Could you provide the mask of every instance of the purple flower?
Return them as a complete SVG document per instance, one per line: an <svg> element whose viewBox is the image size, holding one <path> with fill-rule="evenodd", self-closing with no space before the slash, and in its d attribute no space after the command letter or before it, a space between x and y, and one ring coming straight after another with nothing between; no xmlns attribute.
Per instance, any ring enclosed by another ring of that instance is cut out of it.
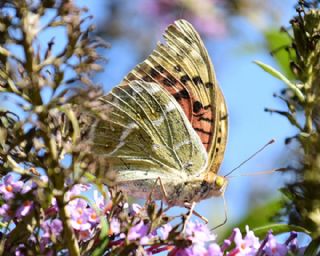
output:
<svg viewBox="0 0 320 256"><path fill-rule="evenodd" d="M94 231L93 229L86 229L88 230L83 230L79 231L79 240L82 241L87 241L92 238L92 235Z"/></svg>
<svg viewBox="0 0 320 256"><path fill-rule="evenodd" d="M157 236L153 234L149 234L140 238L140 244L142 245L146 245L150 243L151 243L152 239L153 239Z"/></svg>
<svg viewBox="0 0 320 256"><path fill-rule="evenodd" d="M258 250L260 246L259 239L254 235L253 231L248 230L250 229L246 225L246 229L247 233L245 237L246 238L242 238L242 235L239 229L237 228L234 229L235 234L234 239L236 246L230 253L229 255L245 255L249 256L251 255L255 255Z"/></svg>
<svg viewBox="0 0 320 256"><path fill-rule="evenodd" d="M60 235L63 229L63 225L61 220L59 219L54 219L52 220L46 220L41 226L44 232L42 237L49 238L53 235L55 237Z"/></svg>
<svg viewBox="0 0 320 256"><path fill-rule="evenodd" d="M50 255L54 252L53 251L47 248L51 241L55 241L57 236L59 236L61 233L63 229L63 224L61 220L57 219L52 219L54 220L47 220L41 224L41 227L43 231L43 235L41 236L40 243L40 250L41 252L47 254L45 255Z"/></svg>
<svg viewBox="0 0 320 256"><path fill-rule="evenodd" d="M77 184L73 186L66 194L66 200L71 200L72 198L73 197L81 194L81 192L89 191L88 190L92 187L88 184Z"/></svg>
<svg viewBox="0 0 320 256"><path fill-rule="evenodd" d="M280 256L287 255L288 251L288 250L287 246L283 244L279 244L276 240L274 236L270 233L269 233L267 238L267 242L265 248L265 252L267 256Z"/></svg>
<svg viewBox="0 0 320 256"><path fill-rule="evenodd" d="M185 249L186 256L187 255L198 256L202 256L206 255L207 251L207 250L204 244L193 244L193 245Z"/></svg>
<svg viewBox="0 0 320 256"><path fill-rule="evenodd" d="M28 200L26 200L17 210L15 215L17 218L21 218L25 216L30 212L32 208L34 203L32 201Z"/></svg>
<svg viewBox="0 0 320 256"><path fill-rule="evenodd" d="M158 229L160 237L162 240L166 240L167 239L169 234L172 229L172 226L170 224L166 223L166 224L162 226Z"/></svg>
<svg viewBox="0 0 320 256"><path fill-rule="evenodd" d="M128 240L136 240L136 239L147 235L149 229L149 225L143 223L145 222L141 221L139 223L134 226L130 228L127 236Z"/></svg>
<svg viewBox="0 0 320 256"><path fill-rule="evenodd" d="M70 214L71 218L71 224L74 229L80 231L87 231L92 228L92 223L91 225L90 220L92 220L91 212L88 208L88 203L83 199L76 198L68 203L68 205L67 209Z"/></svg>
<svg viewBox="0 0 320 256"><path fill-rule="evenodd" d="M186 232L186 238L192 241L192 245L187 248L181 249L176 249L172 255L178 255L182 256L185 255L200 256L204 256L209 255L207 256L216 255L223 255L218 245L214 244L212 244L207 250L207 246L208 242L215 240L216 236L210 232L210 231L206 225L199 222L200 221L192 222L191 221L187 223ZM217 250L218 254L214 254Z"/></svg>
<svg viewBox="0 0 320 256"><path fill-rule="evenodd" d="M82 215L85 214L86 210L86 209L88 206L88 204L86 200L79 198L75 198L68 203L67 208L71 216L76 218L77 217Z"/></svg>
<svg viewBox="0 0 320 256"><path fill-rule="evenodd" d="M210 232L207 225L204 224L199 222L200 221L193 222L189 221L186 228L186 234L188 239L189 239L195 244L203 244L210 241L214 241L216 238L216 236Z"/></svg>
<svg viewBox="0 0 320 256"><path fill-rule="evenodd" d="M223 252L222 252L220 247L219 245L215 243L211 243L208 248L207 255L208 256L223 256Z"/></svg>
<svg viewBox="0 0 320 256"><path fill-rule="evenodd" d="M37 185L34 181L30 180L28 181L27 182L23 184L23 186L21 192L20 190L21 194L25 194L32 190L33 189L37 187Z"/></svg>
<svg viewBox="0 0 320 256"><path fill-rule="evenodd" d="M114 234L116 235L120 233L120 221L118 219L114 218L112 218L110 222L110 231L109 229L110 234Z"/></svg>
<svg viewBox="0 0 320 256"><path fill-rule="evenodd" d="M98 207L99 209L104 210L107 204L105 198L101 195L98 194L100 193L96 190L93 191L93 196L95 203Z"/></svg>
<svg viewBox="0 0 320 256"><path fill-rule="evenodd" d="M0 216L3 218L2 221L7 222L11 219L14 215L8 204L3 204L2 206L1 204L0 211Z"/></svg>
<svg viewBox="0 0 320 256"><path fill-rule="evenodd" d="M71 223L72 227L76 230L82 231L86 231L92 228L91 224L89 223L89 219L87 215L83 214L84 215L75 216L71 218Z"/></svg>
<svg viewBox="0 0 320 256"><path fill-rule="evenodd" d="M95 224L99 223L100 220L98 215L96 211L90 207L89 206L86 200L79 198L77 198L69 202L68 207L68 211L70 212L71 216L73 219L86 218L90 223Z"/></svg>
<svg viewBox="0 0 320 256"><path fill-rule="evenodd" d="M141 210L144 208L138 204L134 203L130 206L129 211L129 213L134 216L141 212Z"/></svg>
<svg viewBox="0 0 320 256"><path fill-rule="evenodd" d="M96 224L100 222L100 221L99 217L97 213L94 209L90 208L86 208L88 209L85 209L85 214L88 215L89 219L89 222L92 224Z"/></svg>
<svg viewBox="0 0 320 256"><path fill-rule="evenodd" d="M6 175L3 180L3 182L4 183L0 184L0 192L5 200L9 200L13 198L15 193L20 192L24 183L21 181L13 181L13 176L11 175Z"/></svg>
<svg viewBox="0 0 320 256"><path fill-rule="evenodd" d="M23 256L27 255L25 253L26 248L24 244L20 244L16 247L15 252L15 256Z"/></svg>
<svg viewBox="0 0 320 256"><path fill-rule="evenodd" d="M104 196L98 194L100 193L96 190L95 191L94 189L93 194L94 201L97 206L102 212L104 214L105 214L110 211L110 210L112 207L112 201L107 201Z"/></svg>

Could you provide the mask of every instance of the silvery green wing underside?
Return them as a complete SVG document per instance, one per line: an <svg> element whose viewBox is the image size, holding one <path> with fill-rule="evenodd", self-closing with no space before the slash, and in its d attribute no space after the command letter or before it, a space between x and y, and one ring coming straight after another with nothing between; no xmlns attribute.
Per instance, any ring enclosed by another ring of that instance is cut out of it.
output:
<svg viewBox="0 0 320 256"><path fill-rule="evenodd" d="M107 110L107 119L103 121L97 121L92 133L92 138L94 151L106 157L110 165L110 168L117 173L118 181L142 180L147 179L155 179L160 176L163 179L182 179L186 180L190 176L195 176L199 175L205 171L207 166L207 154L203 145L199 137L194 130L177 101L165 90L159 84L136 80L116 87L107 95L101 98Z"/></svg>

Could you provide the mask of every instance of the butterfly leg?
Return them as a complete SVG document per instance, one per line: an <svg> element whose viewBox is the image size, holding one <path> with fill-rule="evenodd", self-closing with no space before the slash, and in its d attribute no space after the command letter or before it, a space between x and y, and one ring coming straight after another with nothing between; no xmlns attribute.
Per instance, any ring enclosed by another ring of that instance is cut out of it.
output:
<svg viewBox="0 0 320 256"><path fill-rule="evenodd" d="M160 185L160 189L164 200L167 205L168 205L168 198L166 190L164 186L160 177L158 177L155 182L152 188L147 200L146 199L146 204L148 204L152 199L152 195L154 191L156 188L158 181Z"/></svg>
<svg viewBox="0 0 320 256"><path fill-rule="evenodd" d="M187 224L189 221L191 217L194 213L194 209L196 204L196 202L194 202L190 205L189 203L189 208L190 206L188 214L186 215L183 227L182 233L184 233L186 228Z"/></svg>
<svg viewBox="0 0 320 256"><path fill-rule="evenodd" d="M196 216L200 218L202 220L207 224L208 223L208 219L203 216L194 210L193 211L192 213ZM185 208L190 210L192 206L193 205L187 202L185 202L184 205Z"/></svg>

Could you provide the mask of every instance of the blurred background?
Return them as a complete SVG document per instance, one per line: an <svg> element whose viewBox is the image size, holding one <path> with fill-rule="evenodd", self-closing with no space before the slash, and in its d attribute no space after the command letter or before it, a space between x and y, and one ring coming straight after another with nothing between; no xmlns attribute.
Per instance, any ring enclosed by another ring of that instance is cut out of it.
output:
<svg viewBox="0 0 320 256"><path fill-rule="evenodd" d="M208 50L215 68L217 79L225 96L229 112L229 137L224 160L219 173L224 175L238 165L271 139L275 138L276 142L236 171L233 175L241 175L241 173L256 172L288 166L290 155L295 153L294 144L284 145L285 138L296 133L286 120L278 115L272 115L264 111L266 107L274 109L286 109L286 105L273 94L278 93L285 87L281 82L276 80L256 66L253 61L258 60L276 67L280 64L286 53L274 51L274 59L269 52L287 44L288 40L286 33L280 33L280 26L289 27L289 21L295 13L295 0L276 1L240 0L149 0L126 1L122 0L88 0L74 1L82 6L86 6L94 17L93 23L97 26L98 35L110 43L111 48L100 52L108 60L105 66L105 71L95 77L95 81L103 86L106 93L114 86L137 64L145 59L155 47L166 27L175 20L183 18L191 22L201 35ZM259 208L254 211L255 217L264 215L280 197L279 189L290 177L277 173L267 175L231 178L225 196L228 207L228 223L217 231L222 232L231 227L237 226L245 218L252 208ZM209 226L213 227L224 221L223 198L213 198L197 204L196 210L210 220ZM63 31L51 31L41 35L43 41L48 41L55 37L55 45L52 51L58 51L59 43L64 44ZM254 227L253 217L245 222ZM288 67L281 67L284 73ZM11 107L7 101L6 107Z"/></svg>
<svg viewBox="0 0 320 256"><path fill-rule="evenodd" d="M102 85L106 92L121 81L124 76L137 64L145 59L155 47L157 41L162 40L161 36L165 28L176 19L183 18L191 22L202 36L215 67L217 78L225 96L229 112L230 125L228 142L224 160L219 173L225 174L239 164L263 145L273 138L277 141L234 173L234 175L250 172L258 172L288 165L288 157L295 149L284 145L285 138L295 134L290 125L282 117L265 112L264 108L286 109L285 105L272 94L280 92L285 86L257 67L252 61L259 60L276 67L277 63L269 52L282 45L275 45L278 37L281 26L288 27L290 18L294 16L296 0L275 1L243 0L238 1L206 0L178 0L100 1L78 1L82 5L88 7L93 15L100 35L111 44L111 48L102 53L108 60L104 71L95 80ZM278 189L289 178L279 173L249 177L237 177L231 179L225 195L228 207L228 224L218 230L220 232L239 223L249 213L250 209L258 207L260 212L255 211L256 215L263 215L280 196ZM222 198L213 198L197 204L196 210L210 220L210 226L214 227L222 222L224 218L223 202ZM286 38L286 33L281 34Z"/></svg>

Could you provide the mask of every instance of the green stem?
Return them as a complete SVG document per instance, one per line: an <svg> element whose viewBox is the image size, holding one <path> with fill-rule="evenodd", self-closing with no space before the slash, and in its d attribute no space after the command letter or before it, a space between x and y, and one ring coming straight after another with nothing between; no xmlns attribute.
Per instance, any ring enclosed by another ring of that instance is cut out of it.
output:
<svg viewBox="0 0 320 256"><path fill-rule="evenodd" d="M67 213L66 205L64 202L64 194L56 197L57 203L58 204L60 217L63 223L64 240L66 244L69 251L70 255L75 256L81 255L80 254L80 252L78 243L76 237L72 228L70 216L68 212Z"/></svg>

